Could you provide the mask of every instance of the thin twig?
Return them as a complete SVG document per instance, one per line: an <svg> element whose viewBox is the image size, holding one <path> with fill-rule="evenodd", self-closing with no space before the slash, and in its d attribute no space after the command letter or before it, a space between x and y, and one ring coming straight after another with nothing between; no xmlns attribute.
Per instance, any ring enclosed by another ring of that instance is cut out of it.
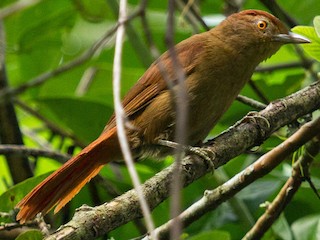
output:
<svg viewBox="0 0 320 240"><path fill-rule="evenodd" d="M279 70L289 69L294 68L302 68L309 69L315 61L313 60L307 59L307 61L305 62L298 61L294 62L285 63L281 63L274 65L262 66L258 66L255 70L255 72L263 73L266 72L273 72Z"/></svg>
<svg viewBox="0 0 320 240"><path fill-rule="evenodd" d="M190 9L195 3L195 0L189 0L186 4L184 1L180 0L175 0L175 5L176 3L177 7L181 12L178 22L180 26L181 25L184 26L186 20L192 28L193 29L193 33L195 34L200 32L199 27L198 21L193 14Z"/></svg>
<svg viewBox="0 0 320 240"><path fill-rule="evenodd" d="M171 62L173 69L175 69L174 75L173 77L178 80L179 87L175 92L173 88L174 99L176 99L175 105L176 115L175 141L179 144L174 153L176 166L176 174L174 175L171 187L171 192L172 198L170 204L170 213L171 217L175 219L175 223L172 226L171 230L170 239L179 239L182 231L182 225L177 217L180 213L181 209L181 190L182 186L181 173L181 169L180 169L182 158L183 148L186 144L187 135L186 134L186 130L188 118L188 101L189 103L185 81L186 77L184 71L178 58L177 53L175 49L174 38L174 20L175 4L175 0L169 0L168 7L168 19L166 35L166 41Z"/></svg>
<svg viewBox="0 0 320 240"><path fill-rule="evenodd" d="M200 15L195 7L195 5L193 4L190 9L190 10L194 16L199 22L206 31L209 31L210 29L210 27L208 26Z"/></svg>
<svg viewBox="0 0 320 240"><path fill-rule="evenodd" d="M3 155L8 155L12 154L24 156L44 157L54 159L60 162L61 163L65 163L69 158L70 160L71 156L66 154L63 154L59 152L41 149L32 148L23 146L24 145L5 144L1 144L0 147L0 154Z"/></svg>
<svg viewBox="0 0 320 240"><path fill-rule="evenodd" d="M50 233L49 228L50 230L50 225L45 222L43 216L40 216L35 219L37 223L39 228L44 236L49 236Z"/></svg>
<svg viewBox="0 0 320 240"><path fill-rule="evenodd" d="M224 1L224 14L228 16L232 14L240 11L243 7L243 4L246 2L243 0L228 0Z"/></svg>
<svg viewBox="0 0 320 240"><path fill-rule="evenodd" d="M121 102L121 89L120 85L121 75L121 59L123 47L123 42L125 30L124 22L127 16L126 12L127 10L127 4L126 0L121 0L119 6L119 20L120 25L117 30L116 39L114 59L113 72L113 90L115 107L115 111L117 130L119 141L123 155L126 164L140 203L143 215L145 219L147 228L150 233L151 233L152 239L157 239L154 233L154 225L149 207L143 193L140 180L136 170L134 166L134 163L126 134L124 121L125 121L124 111Z"/></svg>
<svg viewBox="0 0 320 240"><path fill-rule="evenodd" d="M35 222L36 221L29 221L31 222L27 222L23 224L17 223L6 223L0 226L0 232L3 231L7 230L8 231L12 231L14 229L23 227L27 226L34 227L36 225Z"/></svg>
<svg viewBox="0 0 320 240"><path fill-rule="evenodd" d="M248 83L249 85L252 89L258 96L263 103L268 104L270 102L264 94L251 79Z"/></svg>
<svg viewBox="0 0 320 240"><path fill-rule="evenodd" d="M256 109L260 110L264 109L267 105L266 105L255 100L242 95L238 95L236 99L240 102L241 102Z"/></svg>

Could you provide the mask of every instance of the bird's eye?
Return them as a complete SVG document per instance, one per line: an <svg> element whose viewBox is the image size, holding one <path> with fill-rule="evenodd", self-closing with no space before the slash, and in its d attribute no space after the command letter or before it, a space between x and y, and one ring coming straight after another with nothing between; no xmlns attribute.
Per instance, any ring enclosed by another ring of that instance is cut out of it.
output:
<svg viewBox="0 0 320 240"><path fill-rule="evenodd" d="M261 20L257 22L257 27L261 30L262 30L266 29L268 25L266 21L262 20Z"/></svg>

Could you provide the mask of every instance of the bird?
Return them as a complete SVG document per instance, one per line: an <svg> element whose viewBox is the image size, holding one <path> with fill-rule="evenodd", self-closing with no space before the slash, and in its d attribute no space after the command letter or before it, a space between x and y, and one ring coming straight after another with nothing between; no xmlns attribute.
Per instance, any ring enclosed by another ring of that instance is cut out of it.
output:
<svg viewBox="0 0 320 240"><path fill-rule="evenodd" d="M169 51L165 52L152 64L123 98L122 103L128 125L126 132L130 148L134 158L139 159L146 157L160 158L171 153L168 147L162 145L161 141L175 141L176 117L175 98L171 90L179 91L182 87L180 83L174 61L178 62L183 70L184 76L183 84L187 94L188 108L192 109L187 116L186 139L185 143L189 146L195 146L204 140L210 131L230 106L252 75L259 63L270 57L278 51L282 45L290 43L297 44L310 42L307 38L290 32L280 20L271 14L264 11L251 9L235 13L229 16L218 25L207 32L196 34L178 43L175 47L176 60L173 59ZM16 219L22 223L32 219L39 213L46 214L55 206L54 213L58 212L73 198L90 179L97 175L103 166L109 162L121 160L123 158L117 132L116 119L113 114L99 137L40 183L15 206L19 209Z"/></svg>

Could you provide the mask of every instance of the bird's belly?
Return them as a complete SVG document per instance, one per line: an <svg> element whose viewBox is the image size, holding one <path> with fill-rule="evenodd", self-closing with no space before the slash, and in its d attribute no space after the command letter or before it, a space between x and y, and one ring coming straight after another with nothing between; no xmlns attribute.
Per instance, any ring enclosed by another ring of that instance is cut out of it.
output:
<svg viewBox="0 0 320 240"><path fill-rule="evenodd" d="M204 140L215 125L222 116L227 110L230 106L238 94L241 87L232 87L227 83L231 79L225 79L225 81L216 82L215 84L207 84L207 88L199 88L199 92L197 89L189 94L191 99L189 106L188 132L188 142L191 146Z"/></svg>

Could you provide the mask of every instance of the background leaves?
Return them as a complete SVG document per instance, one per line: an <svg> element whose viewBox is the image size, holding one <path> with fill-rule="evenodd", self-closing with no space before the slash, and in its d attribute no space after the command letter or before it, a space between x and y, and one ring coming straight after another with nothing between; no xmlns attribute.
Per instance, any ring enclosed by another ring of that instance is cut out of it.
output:
<svg viewBox="0 0 320 240"><path fill-rule="evenodd" d="M63 65L77 58L114 25L117 18L117 1L89 0L76 0L70 1L58 0L52 1L46 0L4 19L6 39L6 66L10 87L15 87L27 82L39 75ZM23 102L34 109L43 117L76 137L85 145L97 137L113 112L112 91L112 71L114 38L110 38L103 49L83 64L50 79L40 86L29 89L17 97ZM268 233L264 239L316 239L319 233L317 220L319 209L318 200L306 183L299 191L278 222ZM248 230L249 220L244 220L232 202L227 202L214 212L210 212L185 230L187 239L207 239L215 237L221 239L238 239ZM134 19L128 26L127 36L124 45L122 87L123 95L136 82L153 59L140 20ZM253 77L254 82L269 100L280 98L296 91L310 82L312 78L300 67L258 72ZM74 154L80 150L71 139L60 136L48 129L47 124L16 106L20 126L24 134L24 141L27 146L52 149L70 153L75 146ZM259 205L266 201L271 201L290 174L291 159L284 163L266 177L256 182L236 197L245 203L245 210L255 219L265 210ZM276 1L297 20L300 25L305 25L310 27L295 27L294 31L305 35L312 40L313 44L303 46L307 52L319 62L320 56L319 17L313 19L319 12L320 4L319 0L291 1ZM14 187L4 157L0 155L0 192L1 211L11 211L14 205L10 196L15 196L15 202L44 177L34 178ZM167 26L167 1L150 1L146 14L154 43L161 53L166 50L165 37ZM61 214L54 217L53 228L57 227L73 213L75 208L83 204L95 205L112 199L116 194L100 186L94 187L88 185ZM273 136L256 152L239 156L223 168L227 178L234 175L261 155L281 142L286 132L286 128L277 136ZM183 190L183 208L187 207L202 196L204 191L215 187L222 181L219 176L210 174ZM101 175L107 179L110 186L119 194L131 189L131 182L125 167L117 165L104 168ZM236 101L211 133L210 137L215 136L253 109ZM225 1L200 1L199 12L207 21L221 19ZM273 57L261 65L262 68L299 61L299 57L292 46L285 46ZM169 157L161 162L146 160L135 165L143 181L147 179L174 161ZM178 11L176 17L175 41L177 42L190 36L195 31L181 15ZM110 233L109 236L118 239L129 239L140 235L138 224L130 223ZM53 160L29 157L37 175L51 170L61 164ZM166 222L169 217L169 203L166 201L153 212L156 226ZM255 8L266 10L261 1L245 1L243 9ZM315 161L312 179L319 187L319 163ZM250 87L246 85L241 94L261 100ZM2 0L0 5L2 9L16 2L12 0ZM131 0L130 11L136 8L141 1ZM89 82L88 88L81 88L80 82ZM319 69L319 64L315 64L312 68ZM199 31L204 31L201 26L197 25ZM11 222L7 219L0 219L4 222Z"/></svg>

